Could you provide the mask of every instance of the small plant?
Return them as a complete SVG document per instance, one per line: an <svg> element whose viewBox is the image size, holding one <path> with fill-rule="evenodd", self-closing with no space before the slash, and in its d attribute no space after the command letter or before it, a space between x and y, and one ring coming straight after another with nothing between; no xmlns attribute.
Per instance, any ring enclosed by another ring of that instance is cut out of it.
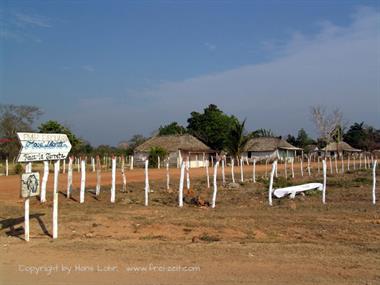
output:
<svg viewBox="0 0 380 285"><path fill-rule="evenodd" d="M158 157L160 157L161 161L166 157L168 153L164 148L158 147L152 147L149 152L149 166L152 167L157 167L158 165Z"/></svg>
<svg viewBox="0 0 380 285"><path fill-rule="evenodd" d="M14 167L14 171L16 174L20 174L24 172L24 170L22 164L18 163L17 164L16 163Z"/></svg>

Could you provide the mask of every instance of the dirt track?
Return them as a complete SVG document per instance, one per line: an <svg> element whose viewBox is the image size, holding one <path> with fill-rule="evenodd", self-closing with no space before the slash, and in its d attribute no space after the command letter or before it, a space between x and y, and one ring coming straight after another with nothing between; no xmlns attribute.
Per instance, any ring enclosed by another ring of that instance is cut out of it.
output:
<svg viewBox="0 0 380 285"><path fill-rule="evenodd" d="M31 202L31 242L23 242L23 203L18 197L19 187L18 176L0 177L0 216L2 227L0 231L1 251L0 284L214 284L380 284L380 215L378 206L371 205L371 178L368 170L328 178L327 205L322 205L320 193L313 193L304 197L298 195L295 200L283 199L274 201L274 207L267 206L267 185L265 181L254 184L249 182L236 189L219 188L216 210L187 204L181 209L177 207L178 170L172 169L172 193L165 191L165 170L150 170L151 188L155 191L149 196L150 206L143 207L143 170L127 171L128 193L117 192L115 205L109 202L110 173L103 174L102 179L105 185L99 198L87 191L85 204L78 204L79 190L74 190L72 199L65 199L66 176L60 174L59 217L59 239L54 241L50 238L52 209L51 194L49 190L47 204L41 204L34 198ZM211 193L205 185L204 169L191 169L192 190L206 200L210 199ZM300 179L298 170L296 179L290 181L296 184L309 181L320 181L320 177L305 177ZM45 271L51 268L53 272L28 273L33 265ZM95 186L95 176L89 173L88 188ZM77 172L74 177L74 189L80 185ZM245 177L251 176L251 167L246 169ZM63 267L72 269L70 273L62 272ZM263 175L264 167L259 167L258 172ZM241 177L236 168L236 179ZM53 188L50 175L49 189ZM122 180L118 174L118 184Z"/></svg>

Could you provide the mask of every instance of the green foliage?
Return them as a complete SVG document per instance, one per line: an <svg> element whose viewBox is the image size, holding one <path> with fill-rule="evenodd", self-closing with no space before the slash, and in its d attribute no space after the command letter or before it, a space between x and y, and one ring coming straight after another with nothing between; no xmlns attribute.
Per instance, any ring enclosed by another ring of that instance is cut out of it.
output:
<svg viewBox="0 0 380 285"><path fill-rule="evenodd" d="M12 158L17 156L19 150L19 146L17 136L17 132L28 132L33 130L32 125L37 118L42 114L42 112L39 107L34 106L22 105L12 105L0 104L0 138L8 139L11 141L4 143L0 143L0 157L8 157Z"/></svg>
<svg viewBox="0 0 380 285"><path fill-rule="evenodd" d="M22 174L24 171L22 164L18 163L16 165L15 163L14 170L15 174Z"/></svg>
<svg viewBox="0 0 380 285"><path fill-rule="evenodd" d="M72 146L72 148L70 152L72 154L86 154L90 153L88 151L90 147L89 144L84 142L78 138L72 132L69 128L53 120L50 120L42 124L38 127L38 129L40 133L57 133L66 134Z"/></svg>
<svg viewBox="0 0 380 285"><path fill-rule="evenodd" d="M295 144L295 146L302 148L306 147L307 145L314 144L315 142L314 140L309 137L309 136L303 128L302 128L298 131L298 135Z"/></svg>
<svg viewBox="0 0 380 285"><path fill-rule="evenodd" d="M180 125L176 122L173 122L165 126L160 126L158 135L160 136L167 135L186 134L186 129L182 126Z"/></svg>
<svg viewBox="0 0 380 285"><path fill-rule="evenodd" d="M362 149L367 151L371 151L375 149L380 149L380 131L370 126L366 126L363 121L360 123L354 123L344 135L344 141L356 148Z"/></svg>
<svg viewBox="0 0 380 285"><path fill-rule="evenodd" d="M231 129L230 132L227 143L227 150L229 154L235 157L240 157L241 153L243 152L246 145L250 138L250 136L246 135L245 132L245 124L246 120L245 120L241 123L237 120L235 120Z"/></svg>
<svg viewBox="0 0 380 285"><path fill-rule="evenodd" d="M258 129L252 132L251 135L253 137L276 137L276 136L272 131L271 129L265 129L262 128Z"/></svg>
<svg viewBox="0 0 380 285"><path fill-rule="evenodd" d="M193 112L191 113L191 117L187 120L188 124L187 128L189 133L193 135L210 147L215 150L219 151L223 149L227 144L232 126L237 119L233 116L228 116L215 105L211 104L206 108L205 108L203 113Z"/></svg>
<svg viewBox="0 0 380 285"><path fill-rule="evenodd" d="M289 133L286 139L287 142L294 146L296 146L297 142L296 138L292 135L290 134Z"/></svg>
<svg viewBox="0 0 380 285"><path fill-rule="evenodd" d="M152 147L149 152L149 166L153 167L157 167L158 165L158 157L160 157L161 162L167 157L168 153L164 148L158 147Z"/></svg>

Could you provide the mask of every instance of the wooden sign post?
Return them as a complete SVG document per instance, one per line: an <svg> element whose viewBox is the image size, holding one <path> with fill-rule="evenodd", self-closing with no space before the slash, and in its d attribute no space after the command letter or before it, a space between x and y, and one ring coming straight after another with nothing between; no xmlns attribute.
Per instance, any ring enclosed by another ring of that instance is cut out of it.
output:
<svg viewBox="0 0 380 285"><path fill-rule="evenodd" d="M58 236L58 179L60 160L65 160L71 148L71 144L66 134L35 133L29 133L19 132L17 135L21 145L21 149L19 153L17 161L20 162L27 162L26 173L31 175L31 162L36 161L54 161L54 174L53 209L53 237L55 240ZM39 187L39 180L30 176L28 179L26 184L28 189L29 195L25 197L25 240L29 242L29 197L34 195L36 193L35 188L36 182Z"/></svg>

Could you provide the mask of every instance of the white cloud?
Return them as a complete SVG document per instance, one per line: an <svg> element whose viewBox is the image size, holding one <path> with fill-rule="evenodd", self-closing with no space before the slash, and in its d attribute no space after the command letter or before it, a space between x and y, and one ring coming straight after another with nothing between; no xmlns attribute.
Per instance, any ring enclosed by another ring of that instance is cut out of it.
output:
<svg viewBox="0 0 380 285"><path fill-rule="evenodd" d="M212 51L216 50L216 45L212 44L208 42L207 42L203 44L205 45L205 46L208 50Z"/></svg>
<svg viewBox="0 0 380 285"><path fill-rule="evenodd" d="M22 13L16 13L14 14L17 24L20 25L27 25L45 28L49 28L52 26L51 25L48 18L38 15L30 15Z"/></svg>
<svg viewBox="0 0 380 285"><path fill-rule="evenodd" d="M253 129L263 127L272 129L276 132L282 134L293 132L302 127L312 130L309 114L309 106L317 104L340 107L348 121L365 121L378 127L380 123L380 61L380 16L378 12L368 9L359 9L352 19L352 23L346 27L341 27L325 22L320 25L320 32L312 37L297 33L286 43L270 48L281 49L281 55L269 62L256 65L247 65L235 69L174 82L165 82L152 89L134 93L134 98L139 97L144 98L139 106L107 99L107 110L114 110L103 124L108 125L107 131L110 138L117 140L125 138L119 134L120 128L125 128L127 122L132 122L126 130L130 135L135 132L148 133L160 124L176 120L183 123L193 110L200 110L210 103L216 104L229 113L235 114L241 118L247 117L248 127ZM92 105L91 112L85 112L83 116L89 123L97 125L98 119L97 114L104 112L105 103L97 98ZM102 137L94 140L106 140L106 136Z"/></svg>
<svg viewBox="0 0 380 285"><path fill-rule="evenodd" d="M95 68L91 65L83 65L81 68L86 71L89 72L94 72L95 70Z"/></svg>

